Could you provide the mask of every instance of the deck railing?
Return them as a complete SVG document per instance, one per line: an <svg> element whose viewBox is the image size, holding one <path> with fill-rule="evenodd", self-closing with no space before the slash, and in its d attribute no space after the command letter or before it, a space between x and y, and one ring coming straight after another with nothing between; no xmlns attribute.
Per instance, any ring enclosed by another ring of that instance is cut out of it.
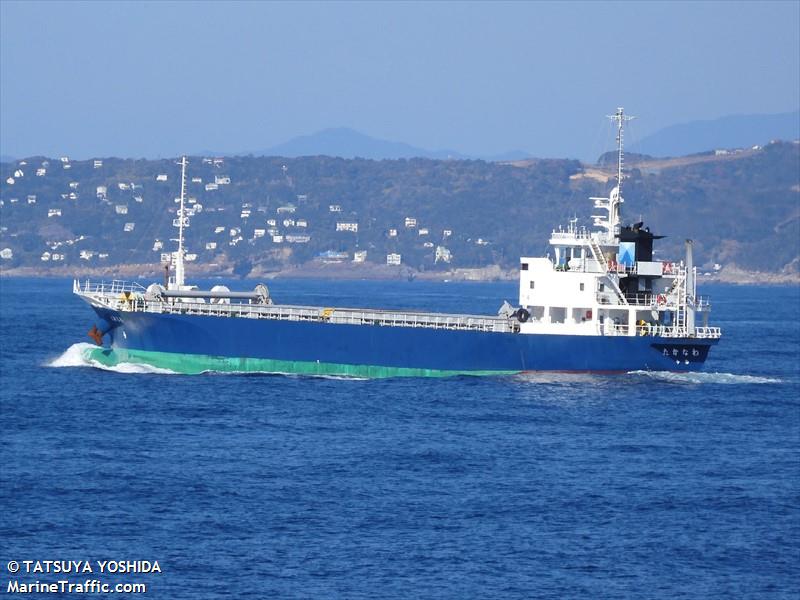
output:
<svg viewBox="0 0 800 600"><path fill-rule="evenodd" d="M553 230L551 233L551 239L564 239L568 240L573 239L586 240L591 239L591 232L586 230L562 231Z"/></svg>
<svg viewBox="0 0 800 600"><path fill-rule="evenodd" d="M124 292L131 291L131 286L89 284L75 288L78 292L88 296L94 301L116 310L135 312L263 319L335 323L339 324L368 325L492 332L511 332L519 330L519 323L509 318L459 314L432 314L409 311L392 311L346 308L326 308L290 305L235 303L209 303L183 299L152 300L144 298L142 286L133 289L134 293L126 297Z"/></svg>
<svg viewBox="0 0 800 600"><path fill-rule="evenodd" d="M717 339L721 337L721 329L718 327L695 327L694 334L690 335L686 327L682 326L648 325L635 325L636 336L650 336L655 337L678 338ZM602 335L621 336L628 336L630 330L628 325L622 324L604 324L599 326L599 330Z"/></svg>
<svg viewBox="0 0 800 600"><path fill-rule="evenodd" d="M676 303L668 301L668 295L664 294L655 294L647 293L626 294L626 300L630 306L653 308L654 309L660 306L674 307ZM695 299L695 308L698 310L708 310L710 307L710 296L697 296ZM611 292L598 292L596 295L598 303L605 305L612 304L615 295Z"/></svg>
<svg viewBox="0 0 800 600"><path fill-rule="evenodd" d="M76 293L99 294L111 294L136 293L134 292L143 293L146 291L144 287L138 283L121 280L113 280L109 282L104 281L98 282L93 282L88 279L82 282L76 279L73 283L73 291Z"/></svg>

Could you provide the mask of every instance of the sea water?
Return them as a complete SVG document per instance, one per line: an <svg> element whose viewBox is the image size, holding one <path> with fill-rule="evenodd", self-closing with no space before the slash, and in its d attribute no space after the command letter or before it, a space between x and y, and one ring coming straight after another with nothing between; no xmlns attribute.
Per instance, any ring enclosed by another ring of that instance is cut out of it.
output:
<svg viewBox="0 0 800 600"><path fill-rule="evenodd" d="M209 374L185 376L133 364L107 369L85 363L81 350L95 317L64 280L2 278L0 286L0 584L90 579L147 584L147 598L549 598L798 597L800 540L800 287L703 286L714 302L712 324L723 327L724 339L712 349L704 372L687 374L637 372L614 376L546 374L475 378L358 380L266 375ZM513 283L275 281L269 285L277 302L490 313L517 294ZM70 575L9 573L9 561L158 561L161 573Z"/></svg>

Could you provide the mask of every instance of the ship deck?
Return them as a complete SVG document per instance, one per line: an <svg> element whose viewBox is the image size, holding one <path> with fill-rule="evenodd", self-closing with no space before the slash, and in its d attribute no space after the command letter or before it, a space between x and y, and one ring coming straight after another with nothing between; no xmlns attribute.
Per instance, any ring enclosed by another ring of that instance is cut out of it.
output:
<svg viewBox="0 0 800 600"><path fill-rule="evenodd" d="M144 296L145 289L137 284L119 281L95 283L87 281L82 284L76 281L74 285L74 292L92 304L124 312L140 312L187 315L333 323L340 324L442 329L503 333L519 332L519 323L506 317L468 314L430 313L413 311L336 307L323 307L296 305L264 304L237 302L225 303L203 302L189 298L152 300Z"/></svg>
<svg viewBox="0 0 800 600"><path fill-rule="evenodd" d="M193 298L147 299L144 288L138 284L120 281L94 283L87 280L82 283L76 280L72 290L92 305L122 312L142 312L158 314L191 315L230 318L265 319L288 321L357 325L455 330L500 333L520 333L520 323L515 319L499 316L358 308L268 304L241 302L206 302ZM685 327L667 326L636 326L634 332L630 332L627 325L615 325L600 329L593 335L620 336L634 335L673 338L717 339L722 335L719 327L697 327L691 336Z"/></svg>

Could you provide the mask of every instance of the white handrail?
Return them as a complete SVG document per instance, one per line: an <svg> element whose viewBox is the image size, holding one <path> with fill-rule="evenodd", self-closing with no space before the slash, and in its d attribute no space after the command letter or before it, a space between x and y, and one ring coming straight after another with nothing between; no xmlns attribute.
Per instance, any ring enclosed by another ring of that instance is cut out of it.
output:
<svg viewBox="0 0 800 600"><path fill-rule="evenodd" d="M516 330L516 324L507 318L457 314L431 314L408 311L401 312L346 308L326 308L286 305L247 304L243 303L219 304L190 301L145 299L143 286L136 287L120 282L93 284L87 283L79 292L96 302L122 312L144 312L174 314L185 314L220 317L235 317L299 321L308 321L362 325L368 324L399 327L413 327L492 332L508 332ZM127 298L124 292L132 292Z"/></svg>

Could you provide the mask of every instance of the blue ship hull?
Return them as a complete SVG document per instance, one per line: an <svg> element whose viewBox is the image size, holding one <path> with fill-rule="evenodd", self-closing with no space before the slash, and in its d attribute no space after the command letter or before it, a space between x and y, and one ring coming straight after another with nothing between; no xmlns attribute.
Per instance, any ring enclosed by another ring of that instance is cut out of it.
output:
<svg viewBox="0 0 800 600"><path fill-rule="evenodd" d="M588 336L524 334L370 325L361 325L136 312L122 312L101 308L94 308L104 322L110 347L93 351L92 358L108 364L119 362L141 362L188 373L212 370L235 371L257 371L374 377L397 376L440 376L460 374L506 374L530 371L619 372L638 370L693 371L701 368L715 339L683 339L641 336Z"/></svg>

